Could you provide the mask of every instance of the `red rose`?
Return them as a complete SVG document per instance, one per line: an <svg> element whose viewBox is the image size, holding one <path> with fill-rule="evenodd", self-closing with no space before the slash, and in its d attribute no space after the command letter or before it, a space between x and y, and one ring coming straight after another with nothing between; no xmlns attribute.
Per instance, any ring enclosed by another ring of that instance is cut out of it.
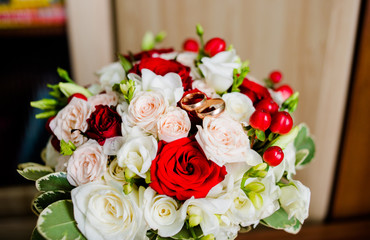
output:
<svg viewBox="0 0 370 240"><path fill-rule="evenodd" d="M121 127L122 119L118 113L108 106L104 105L95 105L95 110L91 115L89 119L87 119L88 127L88 131L87 129L86 135L90 138L97 140L100 145L104 145L105 139L117 136L121 136Z"/></svg>
<svg viewBox="0 0 370 240"><path fill-rule="evenodd" d="M144 58L149 58L153 57L154 54L159 54L175 52L173 48L167 48L165 49L154 49L146 51L143 51L136 54L129 56L131 55L125 55L125 58L129 60L131 59L131 60L135 61L139 61Z"/></svg>
<svg viewBox="0 0 370 240"><path fill-rule="evenodd" d="M266 87L263 86L255 82L251 81L246 78L245 78L241 86L239 86L240 92L248 96L252 101L255 104L259 101L266 98L271 98L271 96Z"/></svg>
<svg viewBox="0 0 370 240"><path fill-rule="evenodd" d="M141 70L144 69L148 69L155 73L155 74L163 76L171 72L178 73L181 78L183 86L185 91L192 88L192 79L190 75L190 68L174 60L167 60L159 58L143 58L140 63L136 64L129 72L131 73L135 73L139 75L141 75Z"/></svg>
<svg viewBox="0 0 370 240"><path fill-rule="evenodd" d="M196 198L202 198L206 196L212 187L223 181L227 173L225 167L220 167L212 161L208 160L194 137L190 137L186 138L182 138L169 143L162 141L158 142L158 152L156 158L152 161L151 170L151 181L150 186L160 194L164 194L171 197L175 197L179 200L185 200L190 198L193 196Z"/></svg>

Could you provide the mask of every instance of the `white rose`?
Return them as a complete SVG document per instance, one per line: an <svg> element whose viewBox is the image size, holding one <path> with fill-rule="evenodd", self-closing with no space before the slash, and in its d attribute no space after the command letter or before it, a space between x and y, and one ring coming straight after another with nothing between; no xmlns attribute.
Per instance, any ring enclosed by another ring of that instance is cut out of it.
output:
<svg viewBox="0 0 370 240"><path fill-rule="evenodd" d="M196 199L192 198L187 200L186 200L185 204L188 204L188 208L187 212L190 217L194 214L200 217L200 226L204 235L212 234L216 235L219 230L219 220L215 214L224 214L229 208L231 204L231 200L227 199L222 199L200 198Z"/></svg>
<svg viewBox="0 0 370 240"><path fill-rule="evenodd" d="M91 139L76 149L73 153L71 157L68 162L67 171L67 178L70 184L74 186L78 186L90 182L98 180L102 177L106 169L107 161L107 156L103 152L103 147L98 144L99 143Z"/></svg>
<svg viewBox="0 0 370 240"><path fill-rule="evenodd" d="M118 161L116 157L113 161L111 161L104 174L104 180L108 182L110 181L114 181L119 183L119 184L123 185L127 183L125 178L124 169L118 165Z"/></svg>
<svg viewBox="0 0 370 240"><path fill-rule="evenodd" d="M52 131L59 140L63 140L67 142L71 141L74 145L78 147L86 141L86 138L82 135L80 131L85 132L88 127L88 123L85 121L90 117L91 111L90 105L84 100L74 97L63 109L59 111L55 118L50 122L49 126Z"/></svg>
<svg viewBox="0 0 370 240"><path fill-rule="evenodd" d="M305 186L299 181L293 180L294 186L291 185L282 187L281 192L280 199L279 199L281 206L288 214L289 219L292 217L296 217L300 223L304 224L304 220L308 217L310 198L311 193L309 188Z"/></svg>
<svg viewBox="0 0 370 240"><path fill-rule="evenodd" d="M176 73L168 73L164 76L157 75L151 71L147 69L142 69L142 91L150 91L154 90L162 93L162 94L169 103L170 105L175 106L178 101L182 98L184 91L182 85L181 77Z"/></svg>
<svg viewBox="0 0 370 240"><path fill-rule="evenodd" d="M116 106L118 103L118 97L116 93L111 91L109 91L109 92L96 95L89 98L88 97L88 101L92 108L95 109L95 106L99 105Z"/></svg>
<svg viewBox="0 0 370 240"><path fill-rule="evenodd" d="M77 226L82 233L87 239L102 240L141 239L145 239L143 235L145 234L146 230L142 220L142 211L138 206L138 204L131 195L124 195L122 188L118 186L105 185L99 182L94 182L79 186L71 191L72 200L74 208L74 217L77 223Z"/></svg>
<svg viewBox="0 0 370 240"><path fill-rule="evenodd" d="M112 86L115 84L120 83L124 78L125 80L125 72L122 66L119 62L116 62L104 67L100 70L97 73L99 77L99 80L103 89L106 91L112 91Z"/></svg>
<svg viewBox="0 0 370 240"><path fill-rule="evenodd" d="M187 204L184 203L181 207L179 202L172 198L165 195L157 195L155 191L149 187L144 191L144 216L146 221L150 228L154 230L158 230L158 234L162 237L169 237L174 235L178 233L182 228L184 224L186 217Z"/></svg>
<svg viewBox="0 0 370 240"><path fill-rule="evenodd" d="M203 80L194 80L192 84L192 88L194 89L196 88L207 95L208 97L213 98L218 98L220 97L213 88L209 87Z"/></svg>
<svg viewBox="0 0 370 240"><path fill-rule="evenodd" d="M213 161L220 166L222 166L227 163L238 162L245 162L248 164L253 166L261 162L261 159L255 158L255 152L251 150L249 140L241 124L224 114L216 118L206 116L203 120L203 128L197 125L198 131L195 137L197 141L202 148L208 159Z"/></svg>
<svg viewBox="0 0 370 240"><path fill-rule="evenodd" d="M135 126L135 125L152 134L157 134L157 122L160 116L165 113L168 106L167 102L161 94L157 92L140 92L133 98L128 108L127 112L123 114L123 118L127 120L127 121L131 126Z"/></svg>
<svg viewBox="0 0 370 240"><path fill-rule="evenodd" d="M249 119L255 110L253 103L247 96L241 93L237 92L233 92L231 93L227 93L222 96L222 98L225 102L226 107L225 109L228 114L235 120L240 122L249 123Z"/></svg>
<svg viewBox="0 0 370 240"><path fill-rule="evenodd" d="M140 137L135 137L127 140L118 152L117 151L118 165L121 167L126 167L141 177L146 179L146 173L149 169L151 165L152 160L156 157L158 146L156 139L152 136L138 136Z"/></svg>
<svg viewBox="0 0 370 240"><path fill-rule="evenodd" d="M232 86L233 80L233 70L240 68L241 64L236 62L239 59L236 55L235 50L230 50L232 51L228 51L220 52L211 58L205 57L201 58L202 64L199 65L199 68L202 72L205 78L206 83L210 86L214 88L216 92L220 93L224 92Z"/></svg>
<svg viewBox="0 0 370 240"><path fill-rule="evenodd" d="M158 131L158 136L159 140L163 140L167 142L171 142L178 139L189 136L188 135L191 127L191 123L189 118L187 112L177 107L170 106L165 114L161 115L157 123Z"/></svg>

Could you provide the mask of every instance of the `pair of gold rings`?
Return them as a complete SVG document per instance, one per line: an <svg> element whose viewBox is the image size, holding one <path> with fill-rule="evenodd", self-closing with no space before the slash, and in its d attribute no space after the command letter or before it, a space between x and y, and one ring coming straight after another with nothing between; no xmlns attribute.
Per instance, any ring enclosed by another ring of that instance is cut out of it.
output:
<svg viewBox="0 0 370 240"><path fill-rule="evenodd" d="M207 97L204 93L200 92L193 92L195 93L190 93L186 95L181 99L180 103L182 108L188 111L195 111L197 115L200 119L204 119L207 116L217 117L218 116L223 112L225 108L225 104L224 100L220 98L208 99L207 98Z"/></svg>

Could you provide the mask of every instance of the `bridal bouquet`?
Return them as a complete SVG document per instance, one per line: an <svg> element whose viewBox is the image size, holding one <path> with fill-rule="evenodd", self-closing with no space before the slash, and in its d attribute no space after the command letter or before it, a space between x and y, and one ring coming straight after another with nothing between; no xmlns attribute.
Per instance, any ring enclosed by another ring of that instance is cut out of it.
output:
<svg viewBox="0 0 370 240"><path fill-rule="evenodd" d="M189 39L185 41L181 52L154 47L164 37L163 33L144 35L141 53L120 55L118 61L98 71L99 82L86 87L77 85L62 68L57 70L62 80L58 84L49 85L51 98L31 102L31 106L44 110L35 117L48 119L46 127L50 134L50 139L41 155L45 165L30 162L19 165L18 172L27 179L34 180L39 193L32 202L32 209L39 217L31 239L192 239L211 240L234 239L239 232L246 232L259 224L297 234L308 215L310 190L294 177L296 170L302 168L313 159L315 147L305 124L294 124L292 114L297 106L299 94L286 85L279 85L283 75L278 71L272 72L263 83L249 75L248 61L243 63L232 46L227 46L222 38L213 38L204 43L202 26L198 25L197 31L200 41Z"/></svg>

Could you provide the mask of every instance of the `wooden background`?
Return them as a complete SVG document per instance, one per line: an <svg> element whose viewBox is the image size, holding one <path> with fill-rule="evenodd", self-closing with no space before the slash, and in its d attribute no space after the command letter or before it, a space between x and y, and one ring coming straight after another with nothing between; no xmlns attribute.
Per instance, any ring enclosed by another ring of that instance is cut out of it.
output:
<svg viewBox="0 0 370 240"><path fill-rule="evenodd" d="M69 35L72 52L72 60L75 79L82 83L87 83L93 80L92 72L113 60L115 53L139 50L142 37L147 30L155 32L165 30L168 35L162 46L173 46L180 49L183 40L187 37L195 37L195 26L198 22L205 28L205 39L217 36L225 39L228 44L233 44L241 58L251 60L251 74L261 79L269 74L271 70L280 69L284 75L284 81L301 92L300 104L295 115L296 122L306 122L310 127L316 141L317 147L316 159L309 167L299 173L299 179L311 188L312 194L310 216L312 220L323 220L328 212L340 140L347 97L360 2L359 0L255 0L201 0L113 0L114 11L116 20L112 20L110 1L94 0L80 0L87 4L83 7L71 0L67 1L67 6L76 5L69 13ZM110 28L115 25L115 31ZM116 36L113 40L114 32Z"/></svg>

